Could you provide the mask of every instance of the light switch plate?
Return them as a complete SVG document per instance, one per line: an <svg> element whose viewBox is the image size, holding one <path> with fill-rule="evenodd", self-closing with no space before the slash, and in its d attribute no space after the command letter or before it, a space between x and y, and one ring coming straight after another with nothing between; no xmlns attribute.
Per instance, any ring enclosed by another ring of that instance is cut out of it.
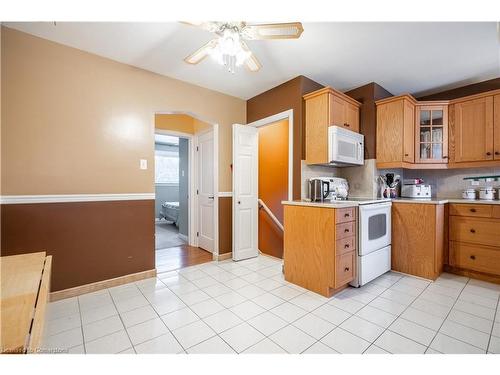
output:
<svg viewBox="0 0 500 375"><path fill-rule="evenodd" d="M143 170L147 170L148 166L147 159L140 159L140 169Z"/></svg>

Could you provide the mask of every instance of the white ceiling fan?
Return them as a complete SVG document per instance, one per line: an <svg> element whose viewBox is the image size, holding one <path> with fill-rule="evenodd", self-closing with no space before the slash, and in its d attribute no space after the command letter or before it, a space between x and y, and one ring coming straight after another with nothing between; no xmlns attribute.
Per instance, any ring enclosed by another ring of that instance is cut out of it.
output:
<svg viewBox="0 0 500 375"><path fill-rule="evenodd" d="M184 22L216 34L217 38L213 39L204 45L199 49L184 59L184 61L190 64L197 64L210 55L220 64L226 66L229 72L234 73L235 68L244 64L250 71L255 72L259 70L262 66L256 57L248 47L244 40L288 39L295 39L299 38L303 31L301 22L269 24L259 24L249 25L244 22Z"/></svg>

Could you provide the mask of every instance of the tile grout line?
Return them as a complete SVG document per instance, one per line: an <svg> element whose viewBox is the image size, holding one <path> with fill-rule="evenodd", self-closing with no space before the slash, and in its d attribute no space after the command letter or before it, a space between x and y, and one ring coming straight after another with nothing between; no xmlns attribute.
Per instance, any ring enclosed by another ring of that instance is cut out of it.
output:
<svg viewBox="0 0 500 375"><path fill-rule="evenodd" d="M427 286L416 296L413 299L410 303L399 315L392 314L397 317L386 327L381 327L384 328L383 332L379 335L371 342L369 347L363 352L363 354L373 345L374 345L390 353L389 351L374 344L386 331L388 331L399 335L420 345L422 344L412 339L402 335L396 332L391 331L389 328L400 318L406 320L401 316L405 311L409 309L416 299L422 295L432 282L427 284ZM389 287L385 290L388 290L394 286L398 282L406 276L401 276L401 278L394 283ZM387 313L386 311L379 309L377 310L383 311ZM382 297L379 295L380 299L385 297ZM376 309L378 307L371 306ZM385 292L384 290L381 294ZM425 352L427 350L427 346ZM359 318L363 319L362 317ZM395 302L397 301L392 301ZM364 340L367 341L369 340Z"/></svg>
<svg viewBox="0 0 500 375"><path fill-rule="evenodd" d="M179 345L183 350L185 352L184 348L178 340L170 329L161 318L161 315L158 313L149 300L143 292L141 288L139 288L136 284L136 286L141 294L147 301L149 305L153 310L157 316L167 329L172 336L177 341ZM136 344L139 345L157 338L158 337L163 336L161 335L152 338L143 342ZM155 279L159 280L168 290L170 290L167 285L163 283L163 281L155 276ZM137 355L137 352L135 348L136 345L131 340L132 346ZM158 318L153 318L145 321L137 324L137 325L146 322ZM122 320L122 322L128 335L128 331L126 326L125 328L125 325ZM135 326L137 326L133 325L128 328ZM122 319L120 313L120 319ZM175 310L173 311L177 311L179 310Z"/></svg>
<svg viewBox="0 0 500 375"><path fill-rule="evenodd" d="M436 350L432 348L431 347L432 343L433 343L437 336L439 334L442 327L447 320L450 314L453 310L463 291L469 283L470 279L468 277L466 282L460 290L460 291L449 311L444 318L444 319L433 338L430 342L428 347L427 349L431 348L429 349ZM450 337L454 339L465 343L464 341L455 338L450 336L443 333L440 333L446 336ZM467 343L467 344L472 345L468 343Z"/></svg>
<svg viewBox="0 0 500 375"><path fill-rule="evenodd" d="M78 295L76 298L78 306L78 312L80 320L80 326L82 337L82 343L85 355L87 353L86 349L85 338L83 330L83 321L81 313L80 301L78 297Z"/></svg>
<svg viewBox="0 0 500 375"><path fill-rule="evenodd" d="M500 294L497 299L496 310L495 308L495 313L493 316L493 323L490 331L490 335L488 341L487 347L486 349L486 353L489 353L490 343L491 345L491 339L493 335L493 331L496 323L496 316L499 310L500 298Z"/></svg>
<svg viewBox="0 0 500 375"><path fill-rule="evenodd" d="M127 330L119 311L117 307L113 296L111 292L109 292L109 287L107 290L111 297L112 302L118 314L118 316L124 328L124 330L128 338L131 345L131 347L134 351L136 353L134 345ZM136 287L135 282L132 284L138 289L140 289Z"/></svg>

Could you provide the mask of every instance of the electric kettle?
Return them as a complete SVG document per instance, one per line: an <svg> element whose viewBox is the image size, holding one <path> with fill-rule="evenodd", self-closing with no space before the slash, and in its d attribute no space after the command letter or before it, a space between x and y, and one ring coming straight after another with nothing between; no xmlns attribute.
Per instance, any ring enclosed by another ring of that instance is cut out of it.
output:
<svg viewBox="0 0 500 375"><path fill-rule="evenodd" d="M313 178L309 180L309 194L311 202L320 201L324 201L328 196L330 192L330 185L329 181L324 181L326 180Z"/></svg>

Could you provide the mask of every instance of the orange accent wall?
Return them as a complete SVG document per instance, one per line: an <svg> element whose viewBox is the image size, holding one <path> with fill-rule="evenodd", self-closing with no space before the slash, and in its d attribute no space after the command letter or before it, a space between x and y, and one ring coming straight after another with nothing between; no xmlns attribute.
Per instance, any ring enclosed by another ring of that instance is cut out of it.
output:
<svg viewBox="0 0 500 375"><path fill-rule="evenodd" d="M282 224L283 222L283 208L281 201L288 199L288 182L289 128L288 120L283 120L259 128L259 196L270 209ZM283 234L265 211L262 208L259 212L259 248L263 253L277 257L282 258L283 254Z"/></svg>

